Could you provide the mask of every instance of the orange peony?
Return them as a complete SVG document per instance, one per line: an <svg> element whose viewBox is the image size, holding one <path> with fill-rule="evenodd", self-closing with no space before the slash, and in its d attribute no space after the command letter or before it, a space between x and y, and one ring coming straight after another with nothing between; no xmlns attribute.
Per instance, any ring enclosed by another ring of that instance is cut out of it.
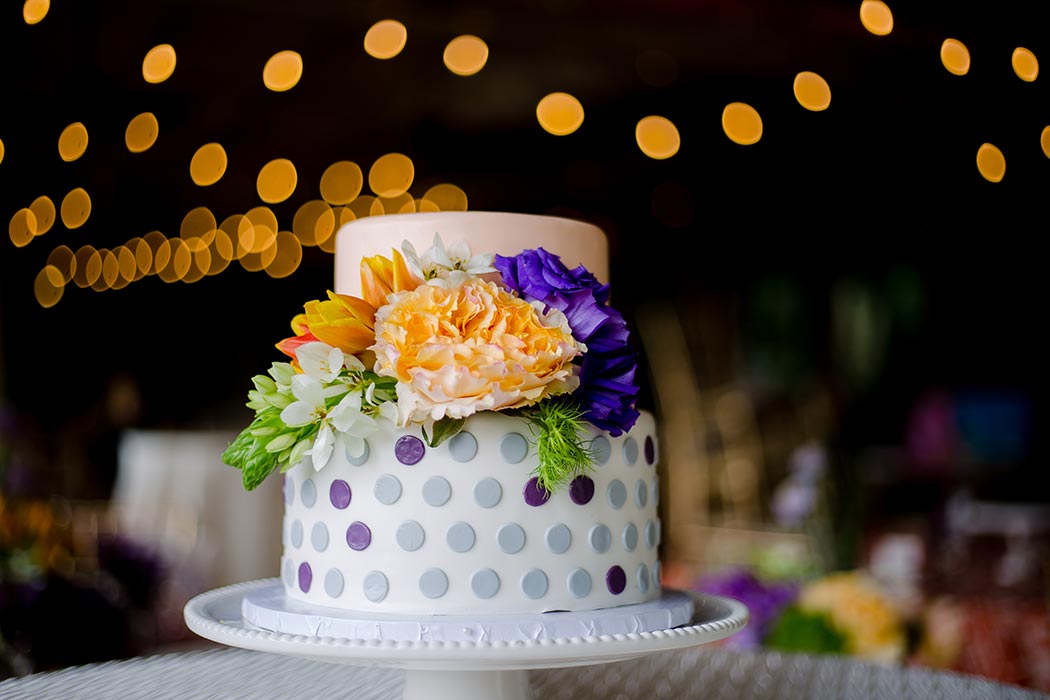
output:
<svg viewBox="0 0 1050 700"><path fill-rule="evenodd" d="M579 382L572 360L587 349L573 338L565 315L554 309L543 314L542 309L514 296L493 282L474 279L450 288L426 284L401 294L379 310L376 317L375 372L396 378L400 424L445 418L463 418L481 410L497 410L529 406L547 397L575 390Z"/></svg>

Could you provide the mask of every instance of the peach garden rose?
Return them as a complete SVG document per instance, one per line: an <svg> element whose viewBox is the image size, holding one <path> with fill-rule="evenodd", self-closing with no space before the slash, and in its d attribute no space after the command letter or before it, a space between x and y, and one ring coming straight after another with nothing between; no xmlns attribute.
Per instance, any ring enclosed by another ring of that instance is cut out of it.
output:
<svg viewBox="0 0 1050 700"><path fill-rule="evenodd" d="M555 308L543 313L541 304L532 304L511 294L496 283L475 278L449 288L427 284L401 293L378 310L375 321L376 343L370 348L376 355L375 373L396 379L400 424L446 418L460 419L482 410L499 410L524 407L551 396L573 391L580 383L573 360L587 349L573 338L566 316Z"/></svg>

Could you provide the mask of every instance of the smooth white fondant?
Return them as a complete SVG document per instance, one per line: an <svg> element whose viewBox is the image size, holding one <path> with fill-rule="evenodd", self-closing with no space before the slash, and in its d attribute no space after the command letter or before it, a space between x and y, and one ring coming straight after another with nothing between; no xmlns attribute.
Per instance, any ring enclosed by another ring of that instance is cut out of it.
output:
<svg viewBox="0 0 1050 700"><path fill-rule="evenodd" d="M472 415L463 427L478 443L474 458L461 463L451 454L448 443L426 450L421 460L408 466L395 458L395 444L401 435L422 435L417 427L369 438L370 458L359 466L350 463L339 442L328 464L319 473L306 461L284 475L294 497L285 508L285 522L294 533L284 547L284 581L288 597L310 604L352 610L402 614L537 613L555 610L591 610L644 602L659 596L659 586L640 586L636 573L643 564L647 571L658 572L656 499L629 499L616 509L606 495L612 482L651 484L655 473L655 457L651 465L640 447L633 465L626 459L633 451L621 449L628 439L641 446L651 439L655 456L656 436L654 417L645 411L629 433L615 438L600 435L612 445L606 463L587 474L594 482L594 495L587 504L575 504L564 487L539 506L529 506L522 493L537 464L534 444L520 463L508 464L500 448L508 432L531 436L526 420L493 412ZM502 585L488 598L477 595L469 582L476 572L488 569L495 573ZM376 496L375 483L394 473L402 487L401 497L389 506ZM371 538L367 547L355 551L346 542L347 529L357 521L368 526ZM311 531L320 522L331 536L324 551L293 535L302 528ZM330 502L330 487L334 480L346 481L353 495L347 508L338 508ZM430 569L440 569L447 578L447 588L430 586L422 592L419 582ZM340 596L330 596L323 582L329 570L339 571L344 583ZM500 496L489 508L492 498L477 499L478 482L498 481ZM612 593L606 579L613 566L621 568L627 585L619 594ZM369 572L380 572L387 583L381 598L365 583ZM476 536L469 549L458 536L451 547L448 532L463 531L466 524ZM448 485L448 500L428 498L436 476ZM582 569L591 581L589 592L569 583ZM317 496L303 503L304 490ZM308 565L310 574L304 579L302 565Z"/></svg>
<svg viewBox="0 0 1050 700"><path fill-rule="evenodd" d="M241 612L245 621L261 629L280 633L343 639L425 642L513 642L608 635L633 634L674 628L688 623L694 614L694 598L687 593L669 590L648 602L593 611L519 614L433 615L426 614L397 616L326 608L306 604L287 598L280 583L275 583L246 592L242 601ZM480 572L474 585L488 592L500 587L492 572Z"/></svg>
<svg viewBox="0 0 1050 700"><path fill-rule="evenodd" d="M603 283L609 283L608 246L606 236L600 228L586 222L560 217L513 213L473 211L398 214L364 218L347 223L336 233L335 292L361 297L360 265L363 258L378 255L390 258L394 249L400 250L403 239L410 241L420 255L432 246L435 233L440 234L446 247L461 239L468 242L472 254L491 253L512 256L526 249L541 247L560 256L563 263L571 269L581 264Z"/></svg>

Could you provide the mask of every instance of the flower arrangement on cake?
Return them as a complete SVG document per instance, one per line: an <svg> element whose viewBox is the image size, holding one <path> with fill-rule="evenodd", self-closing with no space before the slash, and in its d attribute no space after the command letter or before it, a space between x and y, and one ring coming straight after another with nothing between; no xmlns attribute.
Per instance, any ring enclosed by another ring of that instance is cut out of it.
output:
<svg viewBox="0 0 1050 700"><path fill-rule="evenodd" d="M377 254L361 261L362 298L328 292L328 299L308 301L290 323L294 334L275 345L290 361L273 363L267 375L255 375L247 404L256 416L223 453L223 462L241 470L245 489L254 490L270 473L286 471L306 459L319 471L329 462L337 436L342 436L350 456L363 454L366 439L377 432L417 425L432 448L458 434L467 418L480 411L498 411L524 416L532 427L539 463L536 472L541 487L553 492L595 465L583 427L588 423L616 437L630 429L638 418L637 356L628 343L628 331L623 316L609 305L609 288L581 265L571 270L557 256L539 247L509 257L489 253L473 254L462 240L447 247L437 234L432 247L419 254L408 240L388 258Z"/></svg>

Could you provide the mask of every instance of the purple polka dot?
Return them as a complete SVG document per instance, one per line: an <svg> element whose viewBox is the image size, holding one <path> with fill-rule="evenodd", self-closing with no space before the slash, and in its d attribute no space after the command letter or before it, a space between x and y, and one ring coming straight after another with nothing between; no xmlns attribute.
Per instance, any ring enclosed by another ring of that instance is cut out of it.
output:
<svg viewBox="0 0 1050 700"><path fill-rule="evenodd" d="M538 484L538 477L531 477L523 489L523 494L525 502L529 505L535 507L542 505L547 502L550 496L549 492Z"/></svg>
<svg viewBox="0 0 1050 700"><path fill-rule="evenodd" d="M308 563L303 562L300 566L298 572L299 585L301 590L305 593L309 592L312 581L312 570Z"/></svg>
<svg viewBox="0 0 1050 700"><path fill-rule="evenodd" d="M418 438L410 435L400 437L395 444L395 455L399 462L406 465L413 465L419 462L423 458L425 451L424 443Z"/></svg>
<svg viewBox="0 0 1050 700"><path fill-rule="evenodd" d="M589 477L581 475L573 479L569 487L569 494L572 501L579 505L584 505L588 503L592 500L595 490L595 485L593 480Z"/></svg>
<svg viewBox="0 0 1050 700"><path fill-rule="evenodd" d="M346 481L337 479L332 482L330 489L330 500L333 506L338 509L343 509L347 508L351 500L351 489Z"/></svg>
<svg viewBox="0 0 1050 700"><path fill-rule="evenodd" d="M655 460L655 444L651 436L647 436L644 443L644 453L645 459L648 465L654 464Z"/></svg>
<svg viewBox="0 0 1050 700"><path fill-rule="evenodd" d="M610 568L606 575L606 580L607 586L610 592L615 595L619 595L625 590L626 584L626 575L624 571L620 566L617 565Z"/></svg>
<svg viewBox="0 0 1050 700"><path fill-rule="evenodd" d="M359 521L355 521L347 528L346 539L347 543L351 549L358 551L366 549L371 544L371 535L370 528L365 524Z"/></svg>

